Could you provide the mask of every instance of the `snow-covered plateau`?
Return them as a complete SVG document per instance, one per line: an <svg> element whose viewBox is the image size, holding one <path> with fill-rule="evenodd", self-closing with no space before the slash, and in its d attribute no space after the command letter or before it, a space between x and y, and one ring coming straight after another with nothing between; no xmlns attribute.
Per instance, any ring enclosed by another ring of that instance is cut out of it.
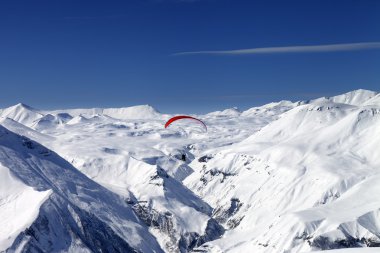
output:
<svg viewBox="0 0 380 253"><path fill-rule="evenodd" d="M364 90L356 90L341 95L294 102L282 101L251 108L245 111L232 108L203 115L191 115L202 120L207 126L208 131L201 131L197 125L188 124L164 128L165 122L174 115L164 114L148 105L119 108L66 109L50 111L37 109L21 104L0 110L0 252L207 252L302 253L324 251L334 253L380 253L380 93Z"/></svg>

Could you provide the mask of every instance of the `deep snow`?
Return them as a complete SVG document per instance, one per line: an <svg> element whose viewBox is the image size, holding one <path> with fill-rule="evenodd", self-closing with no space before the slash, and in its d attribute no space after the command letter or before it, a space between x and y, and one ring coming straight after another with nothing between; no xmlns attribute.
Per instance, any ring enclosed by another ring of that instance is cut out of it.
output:
<svg viewBox="0 0 380 253"><path fill-rule="evenodd" d="M0 213L5 225L0 230L0 250L10 247L27 250L37 246L50 251L94 251L97 244L93 239L115 238L116 249L105 243L104 247L110 252L122 249L127 250L178 252L199 251L208 252L304 252L337 248L380 246L379 197L380 169L380 102L378 93L364 90L356 90L339 96L298 102L280 101L242 111L235 108L195 116L201 118L208 125L208 133L199 131L191 123L180 127L163 128L164 123L171 115L161 113L147 105L124 108L101 109L78 109L43 111L21 104L0 111L2 131L0 138L0 171L1 175L0 198ZM69 227L56 221L73 217ZM66 238L62 244L58 244L52 233ZM98 228L81 225L91 220L95 220ZM56 226L44 230L44 220ZM186 154L187 160L181 161L180 154Z"/></svg>

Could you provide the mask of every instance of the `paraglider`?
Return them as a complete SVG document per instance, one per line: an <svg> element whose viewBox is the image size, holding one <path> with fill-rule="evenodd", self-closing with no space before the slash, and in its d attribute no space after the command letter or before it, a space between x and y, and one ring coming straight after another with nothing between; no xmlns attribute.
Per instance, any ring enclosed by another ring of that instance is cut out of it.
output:
<svg viewBox="0 0 380 253"><path fill-rule="evenodd" d="M197 119L197 118L185 115L180 115L171 118L166 122L165 127L166 128L167 128L174 122L181 120L190 120L201 125L205 132L207 132L207 127L205 123L199 119Z"/></svg>

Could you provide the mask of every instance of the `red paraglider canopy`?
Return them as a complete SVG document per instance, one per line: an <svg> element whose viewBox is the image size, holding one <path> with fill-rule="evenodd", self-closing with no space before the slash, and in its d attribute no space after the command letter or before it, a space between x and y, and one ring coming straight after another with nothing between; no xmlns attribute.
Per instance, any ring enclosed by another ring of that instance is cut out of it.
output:
<svg viewBox="0 0 380 253"><path fill-rule="evenodd" d="M171 118L166 122L165 127L166 128L172 123L175 121L183 119L189 119L194 120L200 123L204 126L204 127L207 132L207 127L204 122L196 118L190 116L184 115L178 115L180 116L176 116Z"/></svg>

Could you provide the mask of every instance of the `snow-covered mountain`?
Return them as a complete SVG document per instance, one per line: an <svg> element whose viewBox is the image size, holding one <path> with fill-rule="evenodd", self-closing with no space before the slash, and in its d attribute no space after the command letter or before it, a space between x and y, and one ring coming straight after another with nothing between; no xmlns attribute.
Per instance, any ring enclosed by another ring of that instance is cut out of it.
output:
<svg viewBox="0 0 380 253"><path fill-rule="evenodd" d="M80 115L88 117L92 117L98 115L102 115L109 116L116 119L153 119L161 116L159 112L156 109L149 105L138 105L140 106L135 106L119 108L102 108L80 109L68 109L51 111L52 114L62 113L66 113L72 116L80 116Z"/></svg>
<svg viewBox="0 0 380 253"><path fill-rule="evenodd" d="M6 108L0 111L0 117L13 119L14 120L20 123L28 126L34 122L35 121L43 117L44 115L38 110L24 104L20 103L15 105L8 108Z"/></svg>
<svg viewBox="0 0 380 253"><path fill-rule="evenodd" d="M241 112L237 107L233 107L233 108L226 109L222 111L218 111L212 112L207 114L207 116L209 116L214 117L212 116L227 117L238 116L242 113Z"/></svg>
<svg viewBox="0 0 380 253"><path fill-rule="evenodd" d="M340 103L354 105L358 106L362 105L374 97L379 94L377 92L366 90L360 89L358 90L353 91L340 95L339 95L332 97L326 97L313 100L312 102L323 102L328 101L336 103Z"/></svg>
<svg viewBox="0 0 380 253"><path fill-rule="evenodd" d="M6 216L1 216L4 223L1 227L0 240L1 250L24 252L135 252L161 252L160 248L156 240L148 231L147 227L142 224L124 198L113 193L89 179L70 164L53 152L28 138L17 135L0 126L0 169L2 176L1 180L2 184L0 212Z"/></svg>
<svg viewBox="0 0 380 253"><path fill-rule="evenodd" d="M372 91L357 90L342 95L297 102L281 101L243 111L233 108L198 116L208 125L207 133L186 131L174 128L166 129L162 127L170 115L162 114L148 105L113 109L77 109L42 111L20 104L0 111L0 212L2 220L0 231L0 251L41 252L294 252L306 252L330 249L360 247L380 247L380 199L377 195L380 190L380 94ZM186 161L181 159L185 153Z"/></svg>
<svg viewBox="0 0 380 253"><path fill-rule="evenodd" d="M233 205L237 208L230 217L221 217L232 229L222 238L207 245L215 247L215 251L222 251L227 248L232 252L245 252L252 248L256 252L275 252L280 249L289 252L306 252L316 248L325 249L343 247L376 246L380 245L379 230L379 216L380 198L375 197L379 191L380 169L379 150L380 136L376 133L380 132L380 107L358 107L350 105L328 102L321 104L306 104L289 111L278 120L271 123L245 140L217 153L208 155L209 161L195 160L190 166L196 171L185 180L185 184L218 210L230 210ZM219 192L216 197L210 192ZM217 218L220 212L215 212Z"/></svg>

